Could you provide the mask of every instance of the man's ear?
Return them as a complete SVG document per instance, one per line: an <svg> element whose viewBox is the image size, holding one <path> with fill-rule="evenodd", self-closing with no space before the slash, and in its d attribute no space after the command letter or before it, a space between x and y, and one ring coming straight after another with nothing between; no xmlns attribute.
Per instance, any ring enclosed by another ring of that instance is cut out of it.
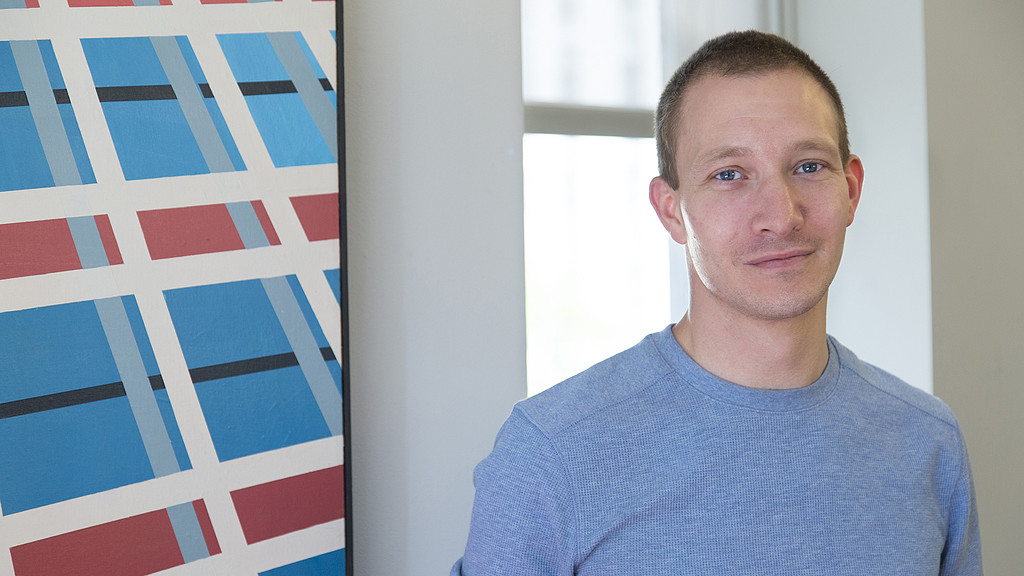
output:
<svg viewBox="0 0 1024 576"><path fill-rule="evenodd" d="M864 178L864 168L862 162L858 156L851 154L844 171L848 187L848 193L850 202L847 226L851 225L854 219L855 212L859 204Z"/></svg>
<svg viewBox="0 0 1024 576"><path fill-rule="evenodd" d="M687 240L686 227L682 215L678 192L669 185L661 176L653 178L649 187L649 199L661 222L670 235L677 243L685 245Z"/></svg>

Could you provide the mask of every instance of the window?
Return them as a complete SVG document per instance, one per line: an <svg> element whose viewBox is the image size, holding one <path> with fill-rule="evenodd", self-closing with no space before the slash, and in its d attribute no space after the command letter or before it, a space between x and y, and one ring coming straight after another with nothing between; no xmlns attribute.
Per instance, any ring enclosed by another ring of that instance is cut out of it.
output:
<svg viewBox="0 0 1024 576"><path fill-rule="evenodd" d="M641 337L670 323L669 241L647 199L648 181L658 172L652 130L653 109L662 86L660 19L660 0L523 0L524 100L526 104L526 133L524 137L524 203L525 213L528 392L536 393L637 342Z"/></svg>

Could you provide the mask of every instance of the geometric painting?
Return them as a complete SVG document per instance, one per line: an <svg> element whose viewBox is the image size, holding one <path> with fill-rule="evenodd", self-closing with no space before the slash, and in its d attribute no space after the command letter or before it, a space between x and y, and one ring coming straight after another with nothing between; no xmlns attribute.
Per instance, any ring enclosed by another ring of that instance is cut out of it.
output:
<svg viewBox="0 0 1024 576"><path fill-rule="evenodd" d="M336 2L329 0L0 0L0 525L0 574L10 574L300 576L351 573L346 447L347 423L341 199Z"/></svg>

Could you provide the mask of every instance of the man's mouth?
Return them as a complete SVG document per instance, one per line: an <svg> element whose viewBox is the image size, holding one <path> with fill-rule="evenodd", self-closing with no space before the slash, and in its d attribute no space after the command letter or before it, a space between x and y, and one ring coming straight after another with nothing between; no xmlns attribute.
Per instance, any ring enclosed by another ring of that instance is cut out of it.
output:
<svg viewBox="0 0 1024 576"><path fill-rule="evenodd" d="M761 268L777 268L786 267L801 262L808 256L813 253L813 250L807 249L793 249L784 251L771 253L758 256L748 261L747 264Z"/></svg>

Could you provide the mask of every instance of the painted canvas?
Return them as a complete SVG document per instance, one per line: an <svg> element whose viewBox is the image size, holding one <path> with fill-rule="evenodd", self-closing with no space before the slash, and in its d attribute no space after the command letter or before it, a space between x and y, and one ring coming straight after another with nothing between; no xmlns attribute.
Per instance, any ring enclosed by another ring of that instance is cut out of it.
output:
<svg viewBox="0 0 1024 576"><path fill-rule="evenodd" d="M0 0L0 543L0 575L111 574L324 575L351 574L346 488L346 395L342 311L344 303L339 129L338 5L332 0Z"/></svg>

